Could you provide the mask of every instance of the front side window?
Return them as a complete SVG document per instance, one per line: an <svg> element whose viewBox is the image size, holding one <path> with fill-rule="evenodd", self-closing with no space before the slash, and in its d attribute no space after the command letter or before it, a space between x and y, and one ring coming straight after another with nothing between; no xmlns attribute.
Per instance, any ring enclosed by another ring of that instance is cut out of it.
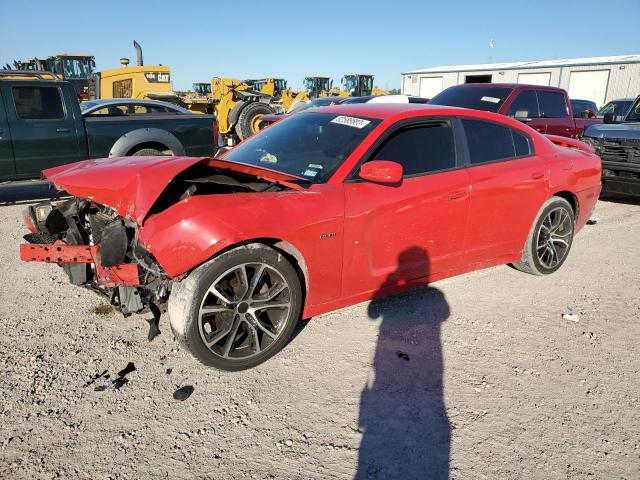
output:
<svg viewBox="0 0 640 480"><path fill-rule="evenodd" d="M536 91L521 91L510 105L507 114L509 116L516 116L519 111L519 116L530 118L540 118L540 113Z"/></svg>
<svg viewBox="0 0 640 480"><path fill-rule="evenodd" d="M565 118L569 116L564 94L558 92L540 91L538 94L544 118Z"/></svg>
<svg viewBox="0 0 640 480"><path fill-rule="evenodd" d="M224 159L274 170L304 178L314 183L322 183L327 181L335 171L381 121L376 119L326 113L301 112L284 119L274 124L267 129L244 141L224 155Z"/></svg>
<svg viewBox="0 0 640 480"><path fill-rule="evenodd" d="M436 122L407 127L393 134L380 148L374 155L373 160L387 160L397 162L403 166L403 176L412 176L455 168L456 164L456 156L453 130L448 122Z"/></svg>
<svg viewBox="0 0 640 480"><path fill-rule="evenodd" d="M62 101L59 89L56 87L13 87L12 91L17 114L19 118L27 120L47 120L60 119L64 118L64 113Z"/></svg>
<svg viewBox="0 0 640 480"><path fill-rule="evenodd" d="M528 137L520 132L505 126L490 122L471 119L462 119L468 146L471 165L480 164L524 156L530 155L532 151L531 143Z"/></svg>
<svg viewBox="0 0 640 480"><path fill-rule="evenodd" d="M632 106L627 115L625 119L625 121L632 122L636 122L640 121L640 100L639 98L633 106Z"/></svg>
<svg viewBox="0 0 640 480"><path fill-rule="evenodd" d="M504 87L480 87L454 86L445 90L431 99L429 103L433 104L466 108L495 112L497 112L500 108L513 89Z"/></svg>

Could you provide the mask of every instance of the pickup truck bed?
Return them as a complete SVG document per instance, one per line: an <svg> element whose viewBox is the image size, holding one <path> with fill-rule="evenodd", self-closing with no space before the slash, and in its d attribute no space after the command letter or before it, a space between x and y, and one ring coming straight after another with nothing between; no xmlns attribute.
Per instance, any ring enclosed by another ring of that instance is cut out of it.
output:
<svg viewBox="0 0 640 480"><path fill-rule="evenodd" d="M12 71L0 71L0 180L10 180L38 178L41 170L90 158L128 156L145 149L152 149L173 155L210 156L215 153L215 119L212 115L176 114L133 115L120 117L83 117L72 85L65 81L40 78L36 75L19 75Z"/></svg>

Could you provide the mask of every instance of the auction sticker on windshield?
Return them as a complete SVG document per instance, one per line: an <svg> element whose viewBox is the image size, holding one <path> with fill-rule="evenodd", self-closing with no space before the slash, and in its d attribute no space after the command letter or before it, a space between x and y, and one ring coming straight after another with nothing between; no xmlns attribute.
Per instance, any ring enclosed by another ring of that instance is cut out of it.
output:
<svg viewBox="0 0 640 480"><path fill-rule="evenodd" d="M494 103L498 103L502 100L499 98L487 96L483 96L482 98L481 96L481 101L489 102Z"/></svg>
<svg viewBox="0 0 640 480"><path fill-rule="evenodd" d="M333 123L345 125L360 129L366 127L371 121L355 117L345 116L338 116L332 120L331 119L331 123Z"/></svg>

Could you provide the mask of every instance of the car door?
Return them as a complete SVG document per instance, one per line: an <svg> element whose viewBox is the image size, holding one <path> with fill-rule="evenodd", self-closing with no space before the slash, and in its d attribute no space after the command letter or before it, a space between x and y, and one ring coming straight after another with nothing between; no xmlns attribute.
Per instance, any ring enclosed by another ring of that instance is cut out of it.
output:
<svg viewBox="0 0 640 480"><path fill-rule="evenodd" d="M0 89L0 177L7 177L15 174L15 165L11 134L10 129L6 114L6 109L4 104L2 91Z"/></svg>
<svg viewBox="0 0 640 480"><path fill-rule="evenodd" d="M569 137L575 136L575 121L569 114L567 97L562 92L542 90L538 92L538 96L542 113L547 123L547 134Z"/></svg>
<svg viewBox="0 0 640 480"><path fill-rule="evenodd" d="M461 120L468 149L470 182L471 186L469 216L465 246L466 254L465 263L470 267L493 263L508 257L521 250L534 218L548 194L549 166L543 158L536 156L532 139L523 132L498 123L479 119L465 118Z"/></svg>
<svg viewBox="0 0 640 480"><path fill-rule="evenodd" d="M547 133L547 123L546 119L542 117L540 110L538 96L536 90L523 90L518 92L507 108L506 115L516 118L541 133Z"/></svg>
<svg viewBox="0 0 640 480"><path fill-rule="evenodd" d="M366 160L391 160L403 165L403 179L400 185L383 185L353 178L345 183L345 255L343 271L343 297L373 291L383 287L397 286L413 280L452 270L458 267L462 253L469 200L469 178L465 169L458 163L453 123L450 119L424 121L403 126L389 136Z"/></svg>
<svg viewBox="0 0 640 480"><path fill-rule="evenodd" d="M4 93L8 105L7 112L11 127L16 169L16 174L22 176L37 175L43 169L83 159L83 151L78 136L71 106L65 104L60 87L53 84L17 82L5 88Z"/></svg>

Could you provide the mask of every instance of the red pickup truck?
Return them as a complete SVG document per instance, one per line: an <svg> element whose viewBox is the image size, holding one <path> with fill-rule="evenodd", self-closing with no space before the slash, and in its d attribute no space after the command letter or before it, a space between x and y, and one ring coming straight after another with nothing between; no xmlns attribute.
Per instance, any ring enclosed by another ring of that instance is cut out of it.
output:
<svg viewBox="0 0 640 480"><path fill-rule="evenodd" d="M573 138L580 138L587 127L593 124L602 123L602 119L592 118L574 118L570 101L567 92L562 89L554 87L519 84L493 84L465 84L449 87L431 99L429 103L441 105L461 107L498 113L513 117L544 134L555 135Z"/></svg>

